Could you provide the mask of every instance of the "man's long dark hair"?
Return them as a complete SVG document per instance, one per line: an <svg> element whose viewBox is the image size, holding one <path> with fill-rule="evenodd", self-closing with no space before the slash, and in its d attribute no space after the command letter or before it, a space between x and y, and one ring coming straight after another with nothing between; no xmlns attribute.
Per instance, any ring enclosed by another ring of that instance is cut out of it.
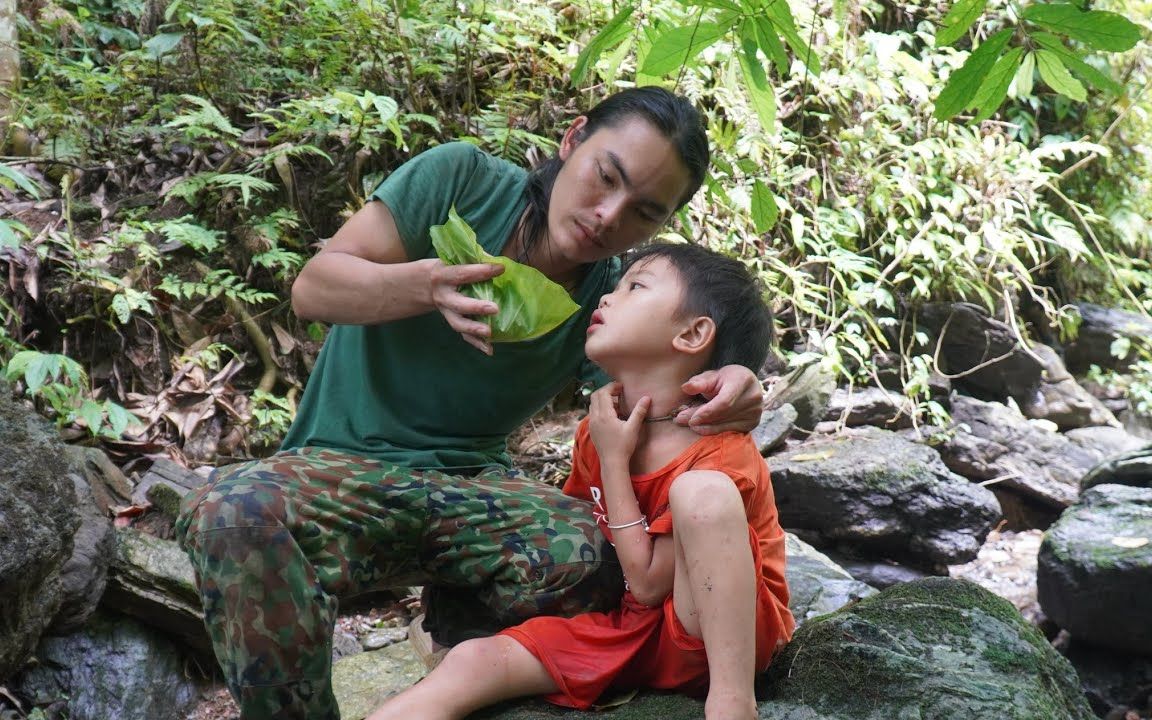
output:
<svg viewBox="0 0 1152 720"><path fill-rule="evenodd" d="M624 90L606 98L586 113L587 122L581 130L579 141L586 139L602 128L617 127L634 117L646 120L672 143L689 173L690 184L675 209L687 203L703 182L710 158L703 117L687 99L654 85ZM525 190L527 210L518 227L522 255L526 257L540 242L548 231L548 212L553 185L564 162L555 154L530 172Z"/></svg>

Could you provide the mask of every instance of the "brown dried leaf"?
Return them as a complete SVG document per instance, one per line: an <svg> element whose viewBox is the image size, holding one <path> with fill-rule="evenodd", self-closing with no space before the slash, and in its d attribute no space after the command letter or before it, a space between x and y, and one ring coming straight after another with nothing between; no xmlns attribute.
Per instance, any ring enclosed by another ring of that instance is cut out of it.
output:
<svg viewBox="0 0 1152 720"><path fill-rule="evenodd" d="M273 321L270 324L277 341L281 354L288 355L296 348L297 344L295 338L277 323Z"/></svg>

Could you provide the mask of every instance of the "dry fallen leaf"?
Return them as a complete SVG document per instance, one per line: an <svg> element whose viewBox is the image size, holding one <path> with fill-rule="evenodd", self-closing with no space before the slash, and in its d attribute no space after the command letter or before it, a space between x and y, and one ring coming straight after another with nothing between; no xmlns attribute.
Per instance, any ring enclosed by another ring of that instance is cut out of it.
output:
<svg viewBox="0 0 1152 720"><path fill-rule="evenodd" d="M1146 537L1112 537L1111 542L1116 546L1128 549L1140 548L1149 543L1149 539Z"/></svg>

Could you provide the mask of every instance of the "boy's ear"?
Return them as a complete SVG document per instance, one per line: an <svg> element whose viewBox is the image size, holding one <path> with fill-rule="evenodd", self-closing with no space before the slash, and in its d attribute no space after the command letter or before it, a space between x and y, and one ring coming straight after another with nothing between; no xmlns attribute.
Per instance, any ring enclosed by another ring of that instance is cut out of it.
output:
<svg viewBox="0 0 1152 720"><path fill-rule="evenodd" d="M711 350L715 338L716 328L714 320L706 316L698 316L688 320L673 340L673 347L680 352L693 355Z"/></svg>

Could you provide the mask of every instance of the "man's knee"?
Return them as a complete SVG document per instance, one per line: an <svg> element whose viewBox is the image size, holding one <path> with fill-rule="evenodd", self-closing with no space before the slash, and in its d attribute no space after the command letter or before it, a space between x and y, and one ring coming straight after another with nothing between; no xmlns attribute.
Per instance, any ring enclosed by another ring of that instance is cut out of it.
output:
<svg viewBox="0 0 1152 720"><path fill-rule="evenodd" d="M722 473L714 471L691 471L681 475L674 480L669 491L669 502L675 527L682 530L697 528L708 528L746 522L747 518L742 499L733 481Z"/></svg>
<svg viewBox="0 0 1152 720"><path fill-rule="evenodd" d="M216 470L205 486L187 495L182 503L176 525L176 539L187 552L194 552L204 534L214 531L255 528L282 527L286 518L287 504L283 486L277 479L265 477L263 472L246 472L246 468L233 466Z"/></svg>

